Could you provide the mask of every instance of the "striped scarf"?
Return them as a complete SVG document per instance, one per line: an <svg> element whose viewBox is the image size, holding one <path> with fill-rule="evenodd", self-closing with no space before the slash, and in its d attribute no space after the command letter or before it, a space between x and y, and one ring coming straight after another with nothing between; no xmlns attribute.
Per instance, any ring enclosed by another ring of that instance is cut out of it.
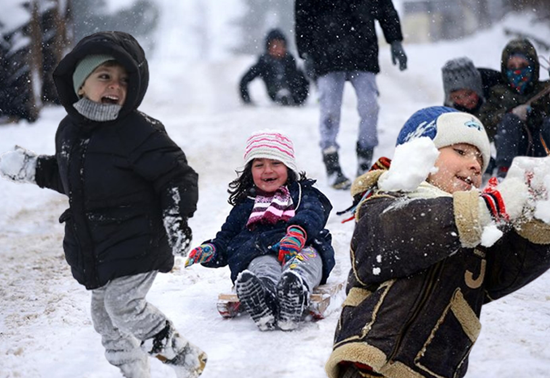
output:
<svg viewBox="0 0 550 378"><path fill-rule="evenodd" d="M273 193L266 193L259 190L255 199L255 203L246 226L251 228L257 224L274 224L281 220L286 222L295 215L294 205L289 191L286 186L282 186Z"/></svg>

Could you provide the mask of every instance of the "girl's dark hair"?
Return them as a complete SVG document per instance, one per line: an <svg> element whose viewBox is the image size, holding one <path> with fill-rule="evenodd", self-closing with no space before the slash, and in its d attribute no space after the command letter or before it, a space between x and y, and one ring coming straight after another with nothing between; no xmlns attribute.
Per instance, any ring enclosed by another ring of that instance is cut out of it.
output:
<svg viewBox="0 0 550 378"><path fill-rule="evenodd" d="M256 188L254 184L251 170L254 159L246 165L242 171L237 170L236 172L238 176L236 179L229 183L228 193L230 194L228 201L229 204L234 206L244 200L249 195L255 195ZM288 178L285 184L289 185L297 181L301 181L307 179L305 172L300 172L299 176L293 171L287 167L288 174Z"/></svg>

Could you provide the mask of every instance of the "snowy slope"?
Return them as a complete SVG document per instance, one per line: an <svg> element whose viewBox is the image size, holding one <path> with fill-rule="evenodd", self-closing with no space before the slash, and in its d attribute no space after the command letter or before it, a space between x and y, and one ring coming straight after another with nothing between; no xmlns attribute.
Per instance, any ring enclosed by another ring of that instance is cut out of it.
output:
<svg viewBox="0 0 550 378"><path fill-rule="evenodd" d="M92 329L89 312L90 294L75 282L64 259L61 246L63 230L56 220L67 205L63 196L29 185L18 185L0 179L0 299L0 378L74 378L120 378L120 373L105 360L99 337ZM251 92L257 107L243 107L237 97L238 78L255 58L249 56L233 57L220 55L206 63L182 58L185 40L167 38L160 41L155 55L151 57L151 87L141 109L162 121L172 137L185 150L191 165L200 173L200 199L196 215L191 221L196 244L215 235L228 213L226 186L235 176L235 169L241 167L244 142L253 130L276 127L294 139L299 167L318 180L318 187L328 195L337 211L350 205L349 194L327 188L318 145L318 108L314 95L303 109L278 108L269 103L259 82L252 83ZM165 312L183 334L208 352L209 360L203 378L259 377L263 378L324 377L324 364L330 352L341 295L326 319L305 325L295 332L259 332L248 316L224 321L216 311L216 295L231 290L228 268L213 270L194 265L188 270L177 269L171 274L159 275L148 299ZM472 354L468 378L550 377L550 351L546 347L550 331L550 272L516 293L485 307L482 317L483 330ZM405 45L409 58L409 70L402 72L392 65L387 46L381 48L382 73L378 76L381 110L379 126L381 144L374 154L391 156L396 135L406 119L420 107L441 104L443 95L439 69L447 59L468 55L480 66L499 68L499 56L507 40L500 26L459 42L424 45ZM52 154L55 130L64 113L61 108L44 109L37 123L0 127L0 151L8 151L15 143L43 154ZM356 166L354 148L358 122L352 88L346 87L339 142L342 147L341 160L348 175L352 175ZM337 263L330 280L336 282L345 280L349 268L348 249L353 223L344 224L333 212L328 227L333 232ZM549 40L549 29L530 26L528 18L515 16L505 22ZM172 369L152 360L152 378L173 377ZM177 34L178 20L173 16L162 25Z"/></svg>

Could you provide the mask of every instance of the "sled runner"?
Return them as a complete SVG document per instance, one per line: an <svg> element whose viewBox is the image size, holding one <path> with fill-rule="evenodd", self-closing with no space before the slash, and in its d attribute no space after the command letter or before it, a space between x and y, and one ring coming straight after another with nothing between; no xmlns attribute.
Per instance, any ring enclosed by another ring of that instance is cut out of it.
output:
<svg viewBox="0 0 550 378"><path fill-rule="evenodd" d="M315 288L312 294L309 306L307 310L308 314L315 320L323 319L326 311L330 304L333 296L343 289L345 284L344 282L321 285ZM231 293L222 293L218 295L217 307L218 311L223 318L232 318L244 311L244 309L239 300L236 293L234 291Z"/></svg>

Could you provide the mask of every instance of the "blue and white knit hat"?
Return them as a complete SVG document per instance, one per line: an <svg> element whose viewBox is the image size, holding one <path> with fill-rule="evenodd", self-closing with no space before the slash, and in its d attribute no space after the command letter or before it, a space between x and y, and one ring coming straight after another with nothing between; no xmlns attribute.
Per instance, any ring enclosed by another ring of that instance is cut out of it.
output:
<svg viewBox="0 0 550 378"><path fill-rule="evenodd" d="M265 158L277 160L282 162L290 169L296 173L299 178L299 174L295 159L293 143L287 136L280 132L275 130L263 130L253 134L247 139L244 156L244 163L245 165L256 158Z"/></svg>
<svg viewBox="0 0 550 378"><path fill-rule="evenodd" d="M401 145L415 138L424 137L430 137L438 149L452 145L462 143L473 145L479 150L482 156L483 162L482 172L485 172L490 160L490 142L481 121L471 114L460 112L452 108L441 106L435 106L422 109L413 114L405 123L398 136L396 145Z"/></svg>

